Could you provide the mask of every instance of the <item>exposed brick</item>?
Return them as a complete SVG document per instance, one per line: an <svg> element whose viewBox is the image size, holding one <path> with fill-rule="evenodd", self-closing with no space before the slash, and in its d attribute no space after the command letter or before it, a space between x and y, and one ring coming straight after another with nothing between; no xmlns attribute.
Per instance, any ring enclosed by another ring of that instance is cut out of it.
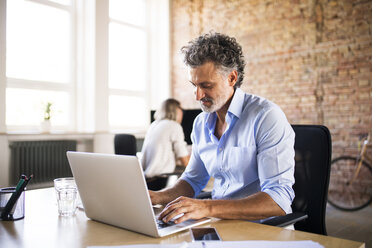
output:
<svg viewBox="0 0 372 248"><path fill-rule="evenodd" d="M372 1L353 1L345 0L319 1L316 7L314 1L230 0L173 0L171 6L171 26L172 68L171 72L173 96L181 100L184 108L200 108L187 81L187 72L180 58L179 49L190 40L200 34L212 30L234 36L242 46L246 62L246 75L242 87L244 91L263 96L277 103L284 110L290 123L305 124L322 124L328 126L332 134L333 148L333 157L344 155L356 155L358 134L367 132L372 129Z"/></svg>
<svg viewBox="0 0 372 248"><path fill-rule="evenodd" d="M359 80L358 82L358 86L363 87L370 86L371 85L371 81L365 80L361 79L363 80Z"/></svg>

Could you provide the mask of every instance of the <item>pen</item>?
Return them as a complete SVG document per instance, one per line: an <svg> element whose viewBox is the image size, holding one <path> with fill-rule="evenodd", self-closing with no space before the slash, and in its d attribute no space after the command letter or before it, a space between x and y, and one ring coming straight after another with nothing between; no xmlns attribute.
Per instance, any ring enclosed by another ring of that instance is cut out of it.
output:
<svg viewBox="0 0 372 248"><path fill-rule="evenodd" d="M25 180L26 176L24 175L22 175L21 178L18 183L16 187L16 191L19 190L19 189Z"/></svg>
<svg viewBox="0 0 372 248"><path fill-rule="evenodd" d="M16 187L15 192L13 194L20 189L20 188L24 182L27 177L26 176L22 174L21 177L21 178L18 183ZM17 200L10 212L9 215L13 215L16 208L17 204L18 201Z"/></svg>
<svg viewBox="0 0 372 248"><path fill-rule="evenodd" d="M15 189L15 192L13 192L13 194L17 191L18 191L24 182L26 178L26 176L22 174L20 180L19 180ZM13 213L16 205L17 204L15 204L12 210Z"/></svg>
<svg viewBox="0 0 372 248"><path fill-rule="evenodd" d="M30 179L34 176L32 175L28 178L23 174L22 173L21 178L19 182L16 187L16 191L19 190L22 185L25 181L26 179L27 181L27 182L25 186L24 185L24 189ZM12 209L9 214L11 216L13 215L15 210L18 203L18 201L17 199Z"/></svg>

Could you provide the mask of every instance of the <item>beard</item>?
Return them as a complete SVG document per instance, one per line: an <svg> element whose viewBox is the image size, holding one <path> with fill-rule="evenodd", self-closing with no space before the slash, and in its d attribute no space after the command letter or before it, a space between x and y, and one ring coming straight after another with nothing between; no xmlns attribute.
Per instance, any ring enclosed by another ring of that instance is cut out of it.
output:
<svg viewBox="0 0 372 248"><path fill-rule="evenodd" d="M199 102L201 107L202 111L210 113L215 112L222 108L225 105L229 98L229 92L227 91L225 92L214 99L207 97L202 98ZM204 105L203 102L206 102L204 101L211 102L211 104L209 107Z"/></svg>

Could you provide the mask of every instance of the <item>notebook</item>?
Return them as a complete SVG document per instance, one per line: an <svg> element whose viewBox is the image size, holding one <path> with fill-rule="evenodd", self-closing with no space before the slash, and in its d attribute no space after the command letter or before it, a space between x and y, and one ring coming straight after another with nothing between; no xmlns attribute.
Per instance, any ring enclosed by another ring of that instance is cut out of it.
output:
<svg viewBox="0 0 372 248"><path fill-rule="evenodd" d="M68 151L67 156L85 211L86 216L90 219L155 237L162 237L211 221L207 218L199 220L190 220L177 224L170 225L162 223L158 223L150 198L141 165L136 156L106 154L79 152L72 152Z"/></svg>

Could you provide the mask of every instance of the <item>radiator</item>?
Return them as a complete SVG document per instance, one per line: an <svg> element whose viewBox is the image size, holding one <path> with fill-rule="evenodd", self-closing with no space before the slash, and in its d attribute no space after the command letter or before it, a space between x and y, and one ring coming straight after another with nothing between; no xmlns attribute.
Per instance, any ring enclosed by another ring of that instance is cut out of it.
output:
<svg viewBox="0 0 372 248"><path fill-rule="evenodd" d="M68 177L73 176L67 159L66 151L76 151L76 140L45 140L43 141L15 141L10 143L10 181L11 185L17 184L21 174L29 175L34 174L33 178L27 187L30 188L34 188L53 185L53 179L60 177Z"/></svg>

